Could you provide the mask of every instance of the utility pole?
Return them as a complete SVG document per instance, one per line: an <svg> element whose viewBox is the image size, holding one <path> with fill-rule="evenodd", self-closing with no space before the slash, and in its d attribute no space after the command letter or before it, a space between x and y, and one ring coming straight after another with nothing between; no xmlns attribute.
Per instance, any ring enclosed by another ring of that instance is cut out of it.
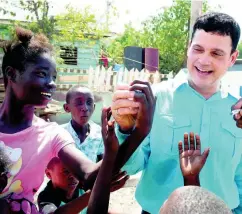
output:
<svg viewBox="0 0 242 214"><path fill-rule="evenodd" d="M113 1L111 0L106 0L106 29L110 28L109 27L109 18L110 8L112 5Z"/></svg>
<svg viewBox="0 0 242 214"><path fill-rule="evenodd" d="M191 10L190 23L189 38L191 39L192 32L193 28L193 26L197 18L202 15L202 10L203 0L191 0Z"/></svg>

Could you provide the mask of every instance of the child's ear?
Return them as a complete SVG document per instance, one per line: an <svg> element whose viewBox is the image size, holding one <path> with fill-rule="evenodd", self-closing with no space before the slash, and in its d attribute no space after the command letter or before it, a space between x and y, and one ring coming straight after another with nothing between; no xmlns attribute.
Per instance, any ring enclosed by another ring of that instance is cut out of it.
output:
<svg viewBox="0 0 242 214"><path fill-rule="evenodd" d="M51 179L51 174L48 168L47 170L46 168L45 173L49 180L50 179L51 181L52 177Z"/></svg>
<svg viewBox="0 0 242 214"><path fill-rule="evenodd" d="M8 66L5 71L7 79L13 82L15 82L16 76L16 69L12 68L14 67Z"/></svg>
<svg viewBox="0 0 242 214"><path fill-rule="evenodd" d="M66 103L63 105L63 107L65 111L65 112L70 113L69 105Z"/></svg>
<svg viewBox="0 0 242 214"><path fill-rule="evenodd" d="M95 111L96 104L95 102L94 105L94 109Z"/></svg>

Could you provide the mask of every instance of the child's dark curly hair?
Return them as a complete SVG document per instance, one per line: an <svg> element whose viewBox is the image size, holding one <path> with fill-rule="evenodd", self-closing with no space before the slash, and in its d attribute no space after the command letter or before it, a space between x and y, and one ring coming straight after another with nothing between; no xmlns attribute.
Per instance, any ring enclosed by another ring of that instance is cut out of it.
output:
<svg viewBox="0 0 242 214"><path fill-rule="evenodd" d="M25 63L27 62L31 62L35 61L36 57L44 53L49 53L53 56L53 47L49 42L48 38L44 35L42 34L38 34L34 35L32 31L18 27L16 29L16 39L12 41L8 42L2 42L0 43L0 47L4 49L4 54L2 64L2 69L4 80L4 84L6 88L7 86L7 79L6 70L9 66L16 69L20 72L24 72L25 68Z"/></svg>

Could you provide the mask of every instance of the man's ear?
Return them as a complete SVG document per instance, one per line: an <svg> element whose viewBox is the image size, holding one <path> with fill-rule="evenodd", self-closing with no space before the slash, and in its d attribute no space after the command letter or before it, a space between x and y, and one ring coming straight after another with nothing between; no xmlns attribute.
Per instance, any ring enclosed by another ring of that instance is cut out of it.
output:
<svg viewBox="0 0 242 214"><path fill-rule="evenodd" d="M7 81L15 82L16 78L16 71L17 73L16 69L12 68L14 67L8 66L5 70L6 78L9 80Z"/></svg>
<svg viewBox="0 0 242 214"><path fill-rule="evenodd" d="M228 66L232 67L236 61L239 55L239 51L237 50L235 51L231 54L231 56L230 65Z"/></svg>
<svg viewBox="0 0 242 214"><path fill-rule="evenodd" d="M65 111L65 112L70 113L69 105L66 103L63 105L63 107Z"/></svg>

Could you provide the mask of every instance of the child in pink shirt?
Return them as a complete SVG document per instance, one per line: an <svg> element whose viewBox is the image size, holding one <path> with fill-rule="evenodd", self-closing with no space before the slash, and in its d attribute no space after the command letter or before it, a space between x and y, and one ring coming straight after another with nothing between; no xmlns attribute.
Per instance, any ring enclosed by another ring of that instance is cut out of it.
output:
<svg viewBox="0 0 242 214"><path fill-rule="evenodd" d="M69 133L60 127L55 123L48 123L34 115L34 111L35 107L43 107L47 105L56 88L55 81L57 73L56 70L56 65L53 59L52 47L44 35L35 35L30 31L20 28L16 28L17 40L9 43L0 43L4 51L2 66L4 81L6 92L4 101L0 108L0 139L9 151L16 151L13 155L16 161L12 168L9 176L8 183L0 195L0 198L7 198L13 211L17 211L21 210L25 213L36 213L36 209L30 206L34 196L44 179L45 169L49 161L54 157L58 156L67 168L80 180L87 186L92 184L97 174L100 163L96 164L92 162L81 152L75 146L73 140Z"/></svg>
<svg viewBox="0 0 242 214"><path fill-rule="evenodd" d="M39 118L35 117L32 126L22 131L12 134L0 133L0 139L10 148L18 149L21 153L21 156L19 156L17 161L12 168L12 173L7 186L1 194L0 193L1 197L7 196L11 193L21 193L27 200L33 201L34 194L36 193L43 181L43 175L44 175L46 166L51 159L58 156L58 152L65 146L71 144L73 140L70 136L66 131L61 129L57 124L53 123L48 123L43 120Z"/></svg>
<svg viewBox="0 0 242 214"><path fill-rule="evenodd" d="M90 160L80 151L76 148L73 140L69 133L55 123L48 123L34 115L34 111L36 107L45 107L51 99L52 95L56 88L55 82L57 74L55 62L53 58L53 52L52 47L48 40L44 35L40 34L35 35L30 31L21 28L17 28L16 33L16 40L9 43L0 43L0 47L4 49L4 54L2 62L2 70L4 79L5 93L5 97L0 109L0 140L10 152L15 151L13 155L15 162L11 170L7 185L0 194L0 198L4 198L8 200L12 211L26 213L36 214L37 210L33 203L33 197L44 180L45 169L49 161L54 157L58 157L64 165L80 182L80 188L89 189L93 185L102 161L94 163ZM125 163L128 156L123 156L127 149L124 147L119 155L120 161L116 170L121 167L121 163ZM124 182L127 177L123 177L123 180L118 182Z"/></svg>

